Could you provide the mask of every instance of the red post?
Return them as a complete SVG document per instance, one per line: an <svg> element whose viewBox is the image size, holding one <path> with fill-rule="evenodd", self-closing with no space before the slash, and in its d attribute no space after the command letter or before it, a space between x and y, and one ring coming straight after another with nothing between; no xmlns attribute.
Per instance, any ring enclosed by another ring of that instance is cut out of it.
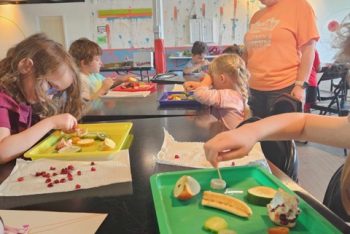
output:
<svg viewBox="0 0 350 234"><path fill-rule="evenodd" d="M166 71L166 64L165 53L164 40L162 39L156 39L154 40L155 56L155 64L156 72L159 73L165 73Z"/></svg>

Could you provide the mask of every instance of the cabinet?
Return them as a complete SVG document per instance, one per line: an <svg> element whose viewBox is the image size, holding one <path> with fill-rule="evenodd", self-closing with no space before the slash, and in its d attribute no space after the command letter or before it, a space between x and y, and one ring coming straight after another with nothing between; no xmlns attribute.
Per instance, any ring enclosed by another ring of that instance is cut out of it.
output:
<svg viewBox="0 0 350 234"><path fill-rule="evenodd" d="M213 43L217 42L217 36L215 24L213 19L190 19L190 43L194 43L196 41L202 41L208 43Z"/></svg>

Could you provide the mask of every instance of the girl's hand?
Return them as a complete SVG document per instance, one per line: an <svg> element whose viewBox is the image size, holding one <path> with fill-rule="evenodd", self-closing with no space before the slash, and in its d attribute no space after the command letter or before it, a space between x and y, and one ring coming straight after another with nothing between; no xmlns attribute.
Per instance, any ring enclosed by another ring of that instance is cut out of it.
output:
<svg viewBox="0 0 350 234"><path fill-rule="evenodd" d="M77 126L77 121L75 117L68 113L64 113L66 114L61 114L50 117L49 118L50 120L53 124L53 129L57 129L62 130L66 132L75 129Z"/></svg>
<svg viewBox="0 0 350 234"><path fill-rule="evenodd" d="M192 81L188 81L183 84L185 91L190 92L188 91L192 91L199 87L201 85L200 82Z"/></svg>
<svg viewBox="0 0 350 234"><path fill-rule="evenodd" d="M228 131L220 133L208 141L204 144L204 148L207 160L215 167L217 167L219 161L224 161L230 160L240 158L247 155L256 142L256 139L251 128L250 131L248 126L242 126L242 127Z"/></svg>

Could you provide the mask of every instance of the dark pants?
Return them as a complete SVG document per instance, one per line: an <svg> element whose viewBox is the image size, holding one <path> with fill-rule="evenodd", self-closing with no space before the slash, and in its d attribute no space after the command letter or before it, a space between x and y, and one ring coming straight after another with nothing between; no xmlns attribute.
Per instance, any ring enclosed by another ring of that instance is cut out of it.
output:
<svg viewBox="0 0 350 234"><path fill-rule="evenodd" d="M271 115L270 113L273 105L275 101L280 95L284 93L289 93L289 95L294 87L294 85L278 90L272 91L260 91L252 89L250 89L250 95L248 104L249 104L253 116L258 116L256 117L264 118Z"/></svg>

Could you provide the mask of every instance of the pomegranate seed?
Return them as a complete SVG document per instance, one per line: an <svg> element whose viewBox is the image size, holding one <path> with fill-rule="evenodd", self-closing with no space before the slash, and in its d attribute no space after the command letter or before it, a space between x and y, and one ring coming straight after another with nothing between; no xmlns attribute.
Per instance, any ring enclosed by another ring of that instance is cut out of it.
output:
<svg viewBox="0 0 350 234"><path fill-rule="evenodd" d="M59 180L57 179L53 181L55 182L53 183L58 184L59 182Z"/></svg>
<svg viewBox="0 0 350 234"><path fill-rule="evenodd" d="M81 171L77 171L77 175L80 176L82 174Z"/></svg>
<svg viewBox="0 0 350 234"><path fill-rule="evenodd" d="M49 179L48 177L45 181L45 183L50 183L51 181L50 177Z"/></svg>
<svg viewBox="0 0 350 234"><path fill-rule="evenodd" d="M76 184L75 187L75 189L80 189L81 187L81 185L80 184Z"/></svg>
<svg viewBox="0 0 350 234"><path fill-rule="evenodd" d="M174 157L176 158L174 159L179 159L180 157L180 156L176 154Z"/></svg>
<svg viewBox="0 0 350 234"><path fill-rule="evenodd" d="M60 178L60 183L65 183L66 181L63 177L61 180Z"/></svg>
<svg viewBox="0 0 350 234"><path fill-rule="evenodd" d="M53 173L52 176L57 176L57 173Z"/></svg>
<svg viewBox="0 0 350 234"><path fill-rule="evenodd" d="M35 175L37 177L41 175L41 173L40 172L36 172Z"/></svg>
<svg viewBox="0 0 350 234"><path fill-rule="evenodd" d="M62 168L61 171L60 175L61 174L67 174L68 173L68 169L66 168Z"/></svg>
<svg viewBox="0 0 350 234"><path fill-rule="evenodd" d="M50 166L50 170L56 170L56 168L52 166Z"/></svg>
<svg viewBox="0 0 350 234"><path fill-rule="evenodd" d="M49 183L48 182L47 187L53 187L53 183Z"/></svg>
<svg viewBox="0 0 350 234"><path fill-rule="evenodd" d="M68 180L71 181L73 180L73 177L68 177Z"/></svg>
<svg viewBox="0 0 350 234"><path fill-rule="evenodd" d="M91 167L91 171L96 171L96 168L95 167Z"/></svg>
<svg viewBox="0 0 350 234"><path fill-rule="evenodd" d="M91 166L95 165L95 162L91 162L90 164Z"/></svg>
<svg viewBox="0 0 350 234"><path fill-rule="evenodd" d="M69 165L68 168L68 170L74 170L74 166L73 165Z"/></svg>
<svg viewBox="0 0 350 234"><path fill-rule="evenodd" d="M22 182L24 179L24 177L21 177L17 178L18 183L19 182Z"/></svg>

